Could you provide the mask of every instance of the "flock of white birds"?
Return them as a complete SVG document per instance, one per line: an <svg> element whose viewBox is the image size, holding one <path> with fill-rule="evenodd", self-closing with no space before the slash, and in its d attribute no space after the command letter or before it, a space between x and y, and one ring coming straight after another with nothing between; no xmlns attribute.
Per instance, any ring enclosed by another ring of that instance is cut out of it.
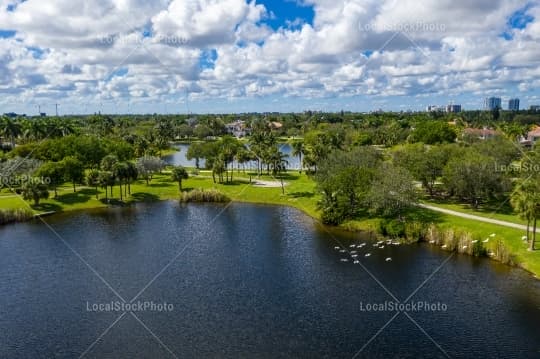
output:
<svg viewBox="0 0 540 359"><path fill-rule="evenodd" d="M360 251L365 248L369 244L365 243L361 243L359 244L351 244L348 248L339 246L334 247L335 250L342 254L348 254L348 258L341 258L340 261L346 263L352 260L354 264L360 264L359 258L361 254ZM379 249L383 249L387 246L392 246L390 245L398 246L402 243L390 240L385 241L379 241L373 244L373 248ZM372 256L372 253L368 251L363 253L364 258L368 258ZM393 261L391 257L386 257L384 261L389 262Z"/></svg>

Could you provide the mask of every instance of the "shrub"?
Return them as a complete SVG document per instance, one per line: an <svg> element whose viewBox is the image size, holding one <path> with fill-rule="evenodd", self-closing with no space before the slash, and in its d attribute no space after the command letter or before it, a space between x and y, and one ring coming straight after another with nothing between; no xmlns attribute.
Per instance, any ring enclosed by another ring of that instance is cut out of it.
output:
<svg viewBox="0 0 540 359"><path fill-rule="evenodd" d="M180 202L185 203L193 202L200 203L223 203L230 202L230 198L221 192L215 189L204 190L202 189L195 189L189 192L183 192L180 199Z"/></svg>
<svg viewBox="0 0 540 359"><path fill-rule="evenodd" d="M33 218L33 213L31 210L24 208L18 209L6 209L0 210L0 225L16 222L21 222L26 221Z"/></svg>
<svg viewBox="0 0 540 359"><path fill-rule="evenodd" d="M388 236L392 238L405 238L405 225L402 221L395 219L385 219L380 222L380 233L384 236Z"/></svg>

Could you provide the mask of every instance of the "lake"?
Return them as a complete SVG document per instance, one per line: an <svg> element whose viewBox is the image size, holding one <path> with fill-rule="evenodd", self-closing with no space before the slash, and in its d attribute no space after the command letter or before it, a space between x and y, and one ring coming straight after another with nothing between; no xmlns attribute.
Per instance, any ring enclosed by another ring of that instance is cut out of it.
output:
<svg viewBox="0 0 540 359"><path fill-rule="evenodd" d="M186 167L195 167L196 164L195 160L189 160L185 157L189 148L189 144L176 144L172 147L179 150L171 155L163 157L166 162L171 165L180 165ZM300 159L296 156L292 156L292 148L288 143L279 144L280 151L288 156L288 169L300 169ZM245 165L247 169L256 169L256 162L253 161ZM204 168L205 163L204 159L200 159L200 168ZM234 162L232 167L237 168L238 164L236 162Z"/></svg>
<svg viewBox="0 0 540 359"><path fill-rule="evenodd" d="M540 358L540 283L522 270L505 266L489 260L451 254L426 245L386 245L382 250L362 235L336 232L320 226L300 212L292 208L241 204L223 205L181 205L175 202L160 202L129 207L61 214L45 218L47 225L37 221L0 228L0 358L154 358L446 358ZM388 310L394 296L402 302L413 293L409 307L392 320L396 312ZM133 302L133 314L111 309L123 300L129 302L139 294ZM355 253L358 264L347 253L339 253L342 244Z"/></svg>

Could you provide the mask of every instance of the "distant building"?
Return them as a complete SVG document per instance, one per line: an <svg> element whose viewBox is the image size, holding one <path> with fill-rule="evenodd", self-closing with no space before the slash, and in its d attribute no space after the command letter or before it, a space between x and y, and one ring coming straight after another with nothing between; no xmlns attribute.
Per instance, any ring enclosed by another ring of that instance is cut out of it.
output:
<svg viewBox="0 0 540 359"><path fill-rule="evenodd" d="M460 105L451 104L446 106L446 112L449 113L460 113L462 110L462 106Z"/></svg>
<svg viewBox="0 0 540 359"><path fill-rule="evenodd" d="M269 125L270 129L275 130L280 130L283 126L284 125L280 122L270 122Z"/></svg>
<svg viewBox="0 0 540 359"><path fill-rule="evenodd" d="M430 105L426 107L426 112L439 112L443 110L439 107L440 106L435 105Z"/></svg>
<svg viewBox="0 0 540 359"><path fill-rule="evenodd" d="M479 128L467 128L463 130L463 137L466 137L477 138L481 140L485 140L494 138L500 136L499 132L495 130L487 128L477 129Z"/></svg>
<svg viewBox="0 0 540 359"><path fill-rule="evenodd" d="M520 100L517 98L513 99L510 99L508 103L508 110L513 111L519 111L520 107Z"/></svg>
<svg viewBox="0 0 540 359"><path fill-rule="evenodd" d="M526 140L530 142L532 144L534 144L540 140L540 127L538 126L537 126L534 128L529 132L528 133L527 138Z"/></svg>
<svg viewBox="0 0 540 359"><path fill-rule="evenodd" d="M227 132L228 133L238 138L244 137L248 135L251 131L250 130L246 124L245 121L237 120L233 122L225 125Z"/></svg>
<svg viewBox="0 0 540 359"><path fill-rule="evenodd" d="M41 112L40 115L40 117L47 117L47 114L43 112Z"/></svg>
<svg viewBox="0 0 540 359"><path fill-rule="evenodd" d="M501 109L502 107L502 102L501 98L495 97L489 97L491 98L486 98L484 102L484 109L486 110L490 110Z"/></svg>
<svg viewBox="0 0 540 359"><path fill-rule="evenodd" d="M530 107L530 111L540 112L540 105L533 105L531 106Z"/></svg>

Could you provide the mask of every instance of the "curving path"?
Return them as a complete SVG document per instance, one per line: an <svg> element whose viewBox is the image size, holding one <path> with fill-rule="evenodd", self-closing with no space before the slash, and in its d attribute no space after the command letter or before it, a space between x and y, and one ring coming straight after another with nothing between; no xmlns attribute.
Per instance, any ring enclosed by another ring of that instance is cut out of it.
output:
<svg viewBox="0 0 540 359"><path fill-rule="evenodd" d="M433 206L424 204L418 204L419 207L446 214L459 217L473 220L503 226L522 230L526 231L527 227L524 225L514 223L480 216L465 213ZM540 233L540 228L537 228L537 233Z"/></svg>

